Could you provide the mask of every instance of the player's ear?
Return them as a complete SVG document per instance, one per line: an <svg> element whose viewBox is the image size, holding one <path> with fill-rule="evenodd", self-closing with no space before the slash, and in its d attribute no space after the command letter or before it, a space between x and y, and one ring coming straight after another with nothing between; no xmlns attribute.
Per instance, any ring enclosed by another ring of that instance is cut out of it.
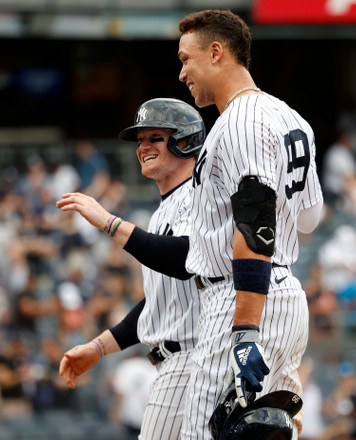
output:
<svg viewBox="0 0 356 440"><path fill-rule="evenodd" d="M223 52L223 47L221 43L217 41L213 41L210 46L211 50L211 59L213 63L218 62L220 59Z"/></svg>

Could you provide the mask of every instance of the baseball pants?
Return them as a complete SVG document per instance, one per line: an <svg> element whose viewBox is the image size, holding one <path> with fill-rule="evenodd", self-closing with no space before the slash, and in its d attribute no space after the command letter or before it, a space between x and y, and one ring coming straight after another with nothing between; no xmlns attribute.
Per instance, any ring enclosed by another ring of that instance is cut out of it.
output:
<svg viewBox="0 0 356 440"><path fill-rule="evenodd" d="M231 331L235 306L235 292L232 281L215 283L201 291L202 311L199 324L200 328L199 340L192 357L194 363L187 391L187 405L183 422L181 440L212 440L208 425L209 419L222 393L231 379L229 365L229 359L231 343ZM271 370L263 382L263 390L256 398L273 391L280 390L288 390L302 396L302 389L297 370L306 347L308 338L308 308L305 294L299 282L287 268L279 267L272 269L270 287L261 321L260 330L266 358Z"/></svg>
<svg viewBox="0 0 356 440"><path fill-rule="evenodd" d="M176 440L180 439L181 428L185 406L186 391L190 377L192 365L191 353L187 352L179 352L172 355L157 365L158 371L158 375L153 384L149 401L146 408L140 433L139 440Z"/></svg>

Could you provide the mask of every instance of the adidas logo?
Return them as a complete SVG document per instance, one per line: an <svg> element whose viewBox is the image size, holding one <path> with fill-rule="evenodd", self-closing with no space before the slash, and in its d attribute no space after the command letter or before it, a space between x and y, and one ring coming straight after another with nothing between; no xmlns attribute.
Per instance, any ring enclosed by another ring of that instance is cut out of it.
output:
<svg viewBox="0 0 356 440"><path fill-rule="evenodd" d="M246 365L249 354L252 348L252 346L250 346L243 349L237 351L237 352L239 359L240 363L245 366Z"/></svg>

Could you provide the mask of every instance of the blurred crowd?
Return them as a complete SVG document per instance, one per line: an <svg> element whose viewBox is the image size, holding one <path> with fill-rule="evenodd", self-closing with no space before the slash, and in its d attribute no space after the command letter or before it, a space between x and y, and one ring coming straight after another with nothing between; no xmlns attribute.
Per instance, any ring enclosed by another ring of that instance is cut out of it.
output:
<svg viewBox="0 0 356 440"><path fill-rule="evenodd" d="M85 419L88 415L111 424L117 428L125 426L128 438L137 438L141 413L154 372L145 358L146 348L139 345L133 350L106 358L90 373L83 376L78 388L69 390L58 375L58 364L64 352L75 345L86 342L105 329L117 323L143 295L140 265L126 253L114 246L110 237L91 226L76 213L64 213L55 208L55 203L65 192L80 191L94 197L110 212L138 223L145 229L151 210L131 206L126 185L115 176L109 155L102 153L99 146L89 140L79 140L70 159L63 162L36 154L24 155L24 166L11 165L2 170L0 183L0 424L26 416L36 417L53 412L68 411ZM305 387L305 429L302 440L347 440L356 438L356 140L356 120L348 115L340 120L338 136L325 154L321 171L326 203L321 224L313 235L300 237L300 258L293 270L304 286L310 307L310 346L300 371ZM152 211L159 201L153 200Z"/></svg>
<svg viewBox="0 0 356 440"><path fill-rule="evenodd" d="M143 295L142 288L141 269L138 263L122 250L114 247L112 239L89 224L77 213L63 213L55 207L56 201L66 192L81 191L94 197L110 212L127 218L134 217L144 228L149 214L139 216L128 204L125 185L110 173L110 157L101 153L91 140L77 141L71 162L61 163L46 160L39 154L31 154L25 157L25 166L19 170L13 163L11 170L7 167L2 174L0 191L0 418L6 419L64 409L84 414L89 412L104 418L110 415L115 421L120 418L110 410L111 403L117 407L115 390L119 388L115 370L118 360L133 356L133 353L102 363L93 373L82 378L82 384L76 390L69 390L58 375L59 362L65 351L75 345L86 342L104 330L119 322ZM104 399L98 398L103 393Z"/></svg>
<svg viewBox="0 0 356 440"><path fill-rule="evenodd" d="M347 113L341 117L337 125L335 140L325 152L321 169L325 206L321 223L313 235L300 237L300 255L298 263L293 270L301 279L308 299L310 315L310 327L309 346L299 373L304 383L304 423L303 440L356 440L356 247L356 113Z"/></svg>

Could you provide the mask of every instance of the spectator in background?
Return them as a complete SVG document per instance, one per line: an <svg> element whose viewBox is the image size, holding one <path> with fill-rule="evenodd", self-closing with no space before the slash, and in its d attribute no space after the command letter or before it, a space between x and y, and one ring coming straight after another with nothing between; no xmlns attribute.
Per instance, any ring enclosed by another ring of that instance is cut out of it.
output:
<svg viewBox="0 0 356 440"><path fill-rule="evenodd" d="M57 167L54 156L49 161L47 151L43 154L24 154L26 168L11 183L0 187L0 417L4 423L25 416L28 421L34 412L43 413L61 409L87 411L107 417L106 408L94 405L102 382L108 383L114 367L107 362L97 369L95 378L90 374L79 379L78 385L89 384L76 390L69 390L58 376L58 353L62 353L71 345L93 337L100 322L90 309L89 304L98 281L99 274L105 269L107 260L118 270L123 266L122 278L130 280L132 265L127 265L127 258L120 258L120 250L111 251L112 241L82 219L81 215L62 215L55 207L53 198L61 188L75 188L80 184L79 175L71 164L64 164L61 159ZM118 181L112 182L107 174L101 200L115 213L122 206L126 188ZM65 283L69 283L81 296L71 295ZM117 297L112 303L111 313L115 310L118 303ZM99 248L106 258L97 258ZM4 435L0 424L0 438ZM4 179L4 172L0 177Z"/></svg>
<svg viewBox="0 0 356 440"><path fill-rule="evenodd" d="M116 368L112 380L112 386L114 393L114 399L110 414L110 420L120 424L125 428L128 439L137 439L140 432L142 422L146 406L149 401L152 384L157 375L157 371L155 367L147 362L140 353L134 353L129 358L122 360Z"/></svg>
<svg viewBox="0 0 356 440"><path fill-rule="evenodd" d="M342 209L349 218L352 223L354 223L356 218L356 174L351 175L345 178L345 189L342 206L341 205Z"/></svg>
<svg viewBox="0 0 356 440"><path fill-rule="evenodd" d="M317 263L312 265L308 278L303 282L303 287L306 293L309 307L310 325L310 338L313 340L317 340L321 338L333 338L337 336L336 332L337 328L335 321L335 312L339 309L335 292L323 284L322 279L322 271L321 266Z"/></svg>
<svg viewBox="0 0 356 440"><path fill-rule="evenodd" d="M128 300L128 272L123 268L118 268L107 266L105 266L100 277L100 287L94 291L88 303L88 309L93 317L95 318L97 325L97 330L101 332L113 326L127 315L131 307Z"/></svg>
<svg viewBox="0 0 356 440"><path fill-rule="evenodd" d="M14 303L15 317L14 324L17 331L34 341L40 337L40 319L44 317L52 317L53 321L53 326L55 326L56 314L59 311L57 298L53 294L49 295L45 298L41 297L40 279L39 275L31 272L24 290L15 298Z"/></svg>
<svg viewBox="0 0 356 440"><path fill-rule="evenodd" d="M337 136L335 141L325 153L323 168L323 187L325 194L325 201L333 205L343 200L344 195L346 188L346 183L349 178L356 175L356 162L355 158L356 142L356 117L353 115L344 115L339 121L337 129Z"/></svg>
<svg viewBox="0 0 356 440"><path fill-rule="evenodd" d="M320 387L314 380L312 375L315 367L313 359L309 357L305 357L302 362L298 370L301 381L303 385L303 429L301 435L300 440L323 440L322 436L324 423L322 415L323 409L323 399Z"/></svg>
<svg viewBox="0 0 356 440"><path fill-rule="evenodd" d="M354 369L354 365L350 362L344 362L339 365L338 372L338 378L334 388L327 397L325 404L325 413L329 420L329 421L323 434L323 440L349 440L356 439L356 378Z"/></svg>
<svg viewBox="0 0 356 440"><path fill-rule="evenodd" d="M14 418L26 415L31 414L31 404L26 392L26 383L28 379L28 372L30 367L29 358L29 346L25 339L19 334L13 333L12 337L7 337L6 341L1 344L0 351L0 419L5 418Z"/></svg>
<svg viewBox="0 0 356 440"><path fill-rule="evenodd" d="M49 188L52 195L56 200L65 191L75 191L80 187L81 183L81 178L79 174L75 168L72 164L63 162L63 160L53 154L52 154L46 162L49 175L49 181L50 183Z"/></svg>
<svg viewBox="0 0 356 440"><path fill-rule="evenodd" d="M92 141L88 139L78 140L75 146L73 165L80 177L81 182L80 189L84 192L96 198L100 198L107 187L110 179L109 170L109 166L107 158L96 149Z"/></svg>
<svg viewBox="0 0 356 440"><path fill-rule="evenodd" d="M328 289L335 291L337 295L342 290L352 281L356 273L356 230L351 226L346 224L337 227L332 236L323 244L319 250L319 254L318 258L322 272L322 284Z"/></svg>
<svg viewBox="0 0 356 440"><path fill-rule="evenodd" d="M10 325L12 318L12 305L9 300L6 290L0 286L0 333ZM0 334L0 339L1 337L1 333Z"/></svg>
<svg viewBox="0 0 356 440"><path fill-rule="evenodd" d="M7 290L9 294L9 297L14 297L21 292L22 292L27 284L31 271L25 246L20 239L16 237L12 241L5 244L3 250L6 254L6 258L2 257L3 261L3 270L2 268L3 275L1 278L0 282Z"/></svg>
<svg viewBox="0 0 356 440"><path fill-rule="evenodd" d="M16 189L18 194L22 196L24 200L29 206L32 212L35 214L42 210L42 204L40 197L41 190L48 187L50 183L50 179L43 159L38 154L33 154L28 157L26 161L26 170L24 175L20 176Z"/></svg>

